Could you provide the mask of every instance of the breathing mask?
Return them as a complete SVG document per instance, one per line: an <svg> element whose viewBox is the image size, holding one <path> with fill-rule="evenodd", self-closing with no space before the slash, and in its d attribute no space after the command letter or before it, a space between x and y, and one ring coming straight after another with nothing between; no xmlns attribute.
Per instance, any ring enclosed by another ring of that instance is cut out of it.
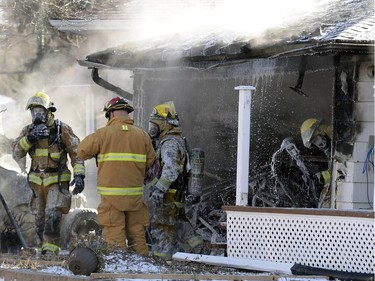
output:
<svg viewBox="0 0 375 281"><path fill-rule="evenodd" d="M327 141L325 137L321 135L317 135L315 136L311 139L311 143L318 147L318 148L322 149L326 148L327 144Z"/></svg>
<svg viewBox="0 0 375 281"><path fill-rule="evenodd" d="M330 155L330 150L328 142L327 144L327 139L326 137L319 134L315 136L311 139L311 143L313 144L325 153L325 155L329 157Z"/></svg>
<svg viewBox="0 0 375 281"><path fill-rule="evenodd" d="M151 139L155 139L159 137L160 133L160 130L159 125L156 124L152 122L149 122L149 126L148 133Z"/></svg>
<svg viewBox="0 0 375 281"><path fill-rule="evenodd" d="M36 125L47 122L47 111L44 107L40 106L36 106L36 107L31 108L31 112L32 120L33 124Z"/></svg>

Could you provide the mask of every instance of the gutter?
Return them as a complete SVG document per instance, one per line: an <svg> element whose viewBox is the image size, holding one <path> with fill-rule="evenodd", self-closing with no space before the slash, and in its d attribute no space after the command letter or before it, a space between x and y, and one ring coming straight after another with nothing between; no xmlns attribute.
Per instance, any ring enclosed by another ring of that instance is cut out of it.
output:
<svg viewBox="0 0 375 281"><path fill-rule="evenodd" d="M108 90L112 91L121 96L131 101L133 99L133 95L130 93L114 85L100 77L99 78L98 68L94 68L96 67L92 68L91 76L93 81L98 85Z"/></svg>
<svg viewBox="0 0 375 281"><path fill-rule="evenodd" d="M97 63L86 60L77 60L78 64L81 66L87 67L90 68L96 68L100 69L98 68L105 69L112 69L114 68L105 64Z"/></svg>

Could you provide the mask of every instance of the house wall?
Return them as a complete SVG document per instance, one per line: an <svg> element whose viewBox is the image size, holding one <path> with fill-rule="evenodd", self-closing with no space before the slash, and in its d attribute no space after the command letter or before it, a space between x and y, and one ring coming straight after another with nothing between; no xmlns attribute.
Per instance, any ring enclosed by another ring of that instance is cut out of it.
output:
<svg viewBox="0 0 375 281"><path fill-rule="evenodd" d="M308 156L315 155L323 161L325 157L318 151L307 150L303 147L300 136L300 126L305 119L314 117L323 119L330 125L332 121L332 97L335 85L335 68L333 56L315 57L307 57L307 67L302 87L303 94L297 93L289 88L296 86L301 57L254 60L227 66L219 66L208 69L183 68L151 69L139 69L134 71L134 103L135 109L134 116L137 124L147 129L149 115L153 107L158 104L169 100L173 100L180 118L181 126L191 148L200 147L205 153L205 187L214 186L218 189L223 189L234 184L236 175L238 111L238 92L234 88L240 85L250 85L256 88L252 97L251 114L250 175L256 174L258 168L270 163L273 154L280 146L283 139L292 136L302 155Z"/></svg>
<svg viewBox="0 0 375 281"><path fill-rule="evenodd" d="M369 161L373 161L373 155L369 154L374 145L374 66L373 59L369 58L369 61L360 61L354 64L354 70L353 74L354 82L354 93L353 97L354 103L354 107L353 120L355 125L354 128L352 144L353 144L353 150L352 157L346 163L346 167L342 168L346 172L346 176L337 181L337 208L342 209L368 209L373 207L374 197L374 170Z"/></svg>
<svg viewBox="0 0 375 281"><path fill-rule="evenodd" d="M239 85L250 85L256 88L252 96L251 115L250 168L250 177L256 175L261 167L269 164L273 153L278 150L283 139L287 137L292 137L301 154L311 165L312 169L320 169L327 159L319 151L306 149L301 142L300 127L303 121L308 118L321 118L334 129L333 145L335 157L340 154L346 159L346 165L335 163L332 176L335 193L332 197L334 207L345 209L369 208L373 199L373 171L368 164L368 176L362 171L368 149L373 145L374 123L373 78L369 69L372 60L365 57L314 56L307 58L307 66L300 94L289 88L297 86L301 57L270 59L260 59L228 66L219 66L208 69L184 68L138 69L134 71L134 117L137 124L147 129L149 114L155 105L170 100L174 101L180 120L181 126L191 148L200 147L205 153L205 171L204 188L226 189L235 187L237 151L238 93L234 88ZM234 204L234 191L232 198L226 198L228 204ZM337 169L345 175L337 173Z"/></svg>

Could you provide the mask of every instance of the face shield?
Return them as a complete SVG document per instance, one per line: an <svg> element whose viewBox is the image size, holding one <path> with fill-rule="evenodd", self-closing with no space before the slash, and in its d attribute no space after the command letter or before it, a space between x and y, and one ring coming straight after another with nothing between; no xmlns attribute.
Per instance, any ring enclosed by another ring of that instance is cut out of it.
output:
<svg viewBox="0 0 375 281"><path fill-rule="evenodd" d="M40 106L35 106L30 109L31 113L32 119L33 124L36 125L43 123L46 123L47 119L47 111L44 107Z"/></svg>

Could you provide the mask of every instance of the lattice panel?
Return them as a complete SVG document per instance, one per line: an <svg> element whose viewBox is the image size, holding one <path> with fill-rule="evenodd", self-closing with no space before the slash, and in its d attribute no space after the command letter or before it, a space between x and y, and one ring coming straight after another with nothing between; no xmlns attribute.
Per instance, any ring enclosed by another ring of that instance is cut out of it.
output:
<svg viewBox="0 0 375 281"><path fill-rule="evenodd" d="M351 217L298 215L294 214L283 214L227 211L227 246L228 256L268 261L275 261L301 264L328 269L351 272L374 273L374 219Z"/></svg>

